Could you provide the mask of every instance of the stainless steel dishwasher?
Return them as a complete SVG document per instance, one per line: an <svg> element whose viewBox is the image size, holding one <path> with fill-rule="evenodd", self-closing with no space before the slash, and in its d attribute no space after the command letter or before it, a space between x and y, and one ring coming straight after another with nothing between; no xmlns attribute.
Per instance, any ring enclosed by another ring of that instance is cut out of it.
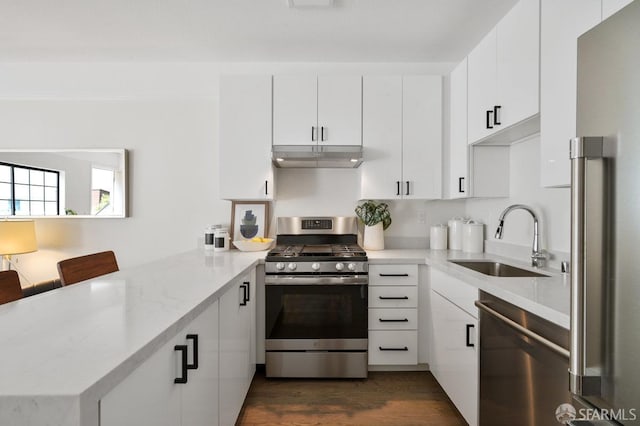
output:
<svg viewBox="0 0 640 426"><path fill-rule="evenodd" d="M525 426L559 425L555 412L562 403L571 403L571 396L569 392L569 331L491 295L481 291L479 300L475 304L479 308L480 338L479 371L480 376L479 409L479 425L484 426L514 425Z"/></svg>

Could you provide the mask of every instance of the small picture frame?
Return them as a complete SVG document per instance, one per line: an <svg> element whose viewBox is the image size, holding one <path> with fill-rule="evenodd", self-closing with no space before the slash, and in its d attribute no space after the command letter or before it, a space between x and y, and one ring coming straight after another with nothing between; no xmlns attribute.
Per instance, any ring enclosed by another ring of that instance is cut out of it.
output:
<svg viewBox="0 0 640 426"><path fill-rule="evenodd" d="M248 240L255 237L268 237L269 211L269 201L232 201L231 217L231 241Z"/></svg>

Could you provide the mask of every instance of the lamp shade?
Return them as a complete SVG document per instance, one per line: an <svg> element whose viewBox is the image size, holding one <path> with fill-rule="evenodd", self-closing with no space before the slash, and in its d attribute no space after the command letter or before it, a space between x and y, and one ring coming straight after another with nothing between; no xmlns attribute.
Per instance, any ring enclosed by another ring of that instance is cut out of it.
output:
<svg viewBox="0 0 640 426"><path fill-rule="evenodd" d="M9 255L33 252L37 250L37 243L35 235L35 226L33 220L15 221L6 221L0 221L0 255Z"/></svg>

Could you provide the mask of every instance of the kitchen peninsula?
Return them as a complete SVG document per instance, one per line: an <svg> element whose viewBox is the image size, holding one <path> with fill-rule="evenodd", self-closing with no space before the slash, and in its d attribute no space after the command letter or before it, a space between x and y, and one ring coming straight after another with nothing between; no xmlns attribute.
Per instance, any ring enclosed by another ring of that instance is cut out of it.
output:
<svg viewBox="0 0 640 426"><path fill-rule="evenodd" d="M0 357L0 424L8 426L39 425L68 425L97 426L100 422L100 400L160 348L227 292L240 279L250 273L264 256L264 252L234 252L207 254L200 249L141 266L0 306L0 339L3 348ZM172 377L167 382L173 384Z"/></svg>

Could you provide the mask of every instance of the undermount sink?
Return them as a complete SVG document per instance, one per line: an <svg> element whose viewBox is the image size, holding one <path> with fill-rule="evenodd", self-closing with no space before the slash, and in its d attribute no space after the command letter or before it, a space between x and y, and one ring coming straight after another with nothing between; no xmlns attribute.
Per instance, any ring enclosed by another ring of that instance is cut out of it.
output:
<svg viewBox="0 0 640 426"><path fill-rule="evenodd" d="M450 262L486 275L497 277L548 277L548 275L543 274L523 269L499 262L491 261L476 261L452 260Z"/></svg>

